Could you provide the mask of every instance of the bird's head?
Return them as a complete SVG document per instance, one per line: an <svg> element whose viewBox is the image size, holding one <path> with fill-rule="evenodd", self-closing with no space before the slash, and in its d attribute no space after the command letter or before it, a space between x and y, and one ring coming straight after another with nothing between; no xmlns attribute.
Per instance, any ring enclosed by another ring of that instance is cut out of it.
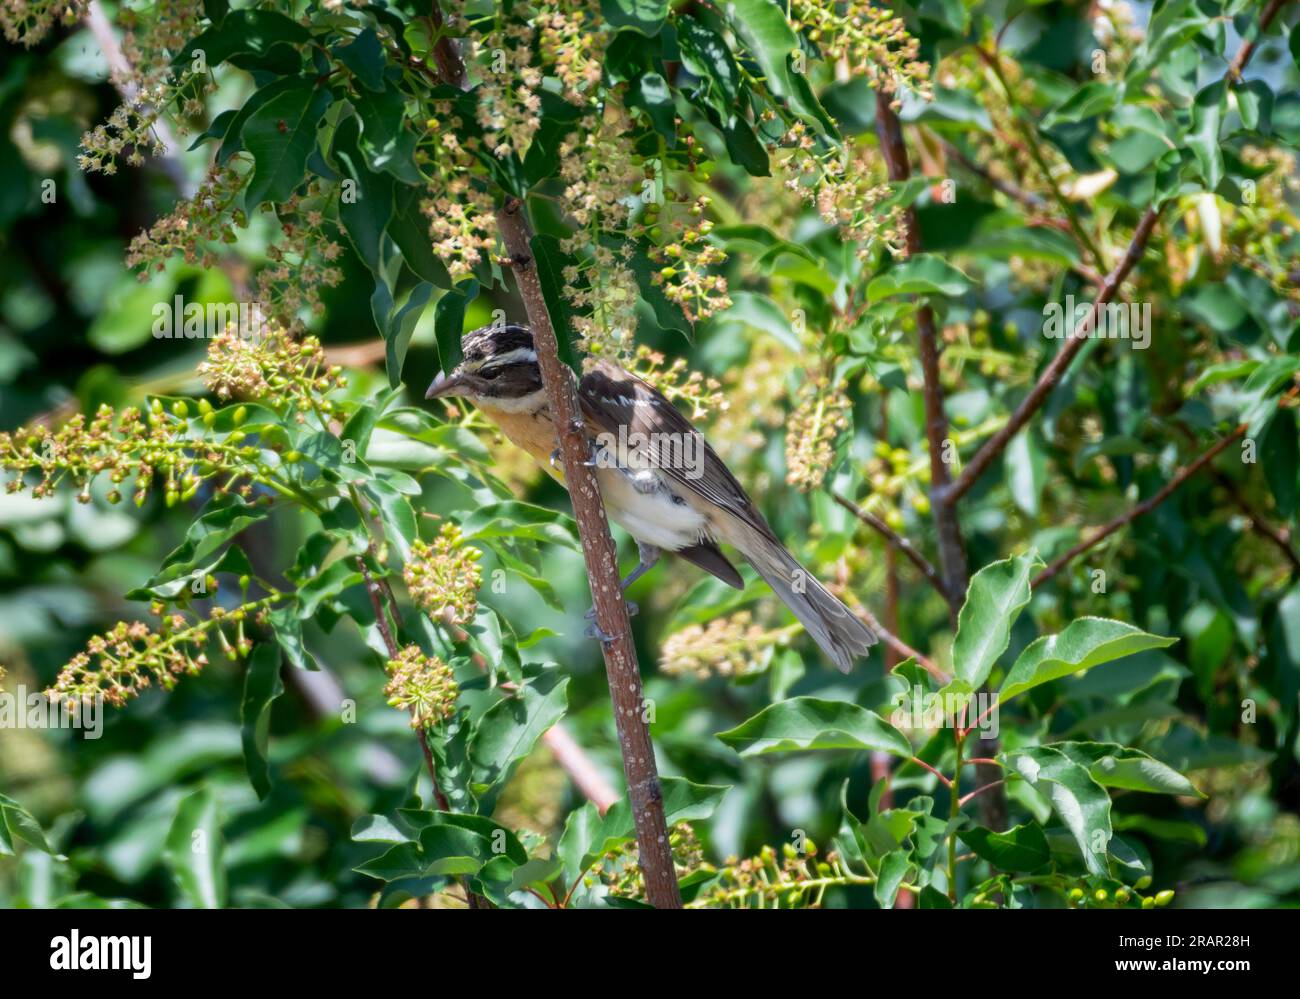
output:
<svg viewBox="0 0 1300 999"><path fill-rule="evenodd" d="M427 389L426 399L463 397L484 408L517 412L540 407L544 399L542 378L530 328L512 324L482 327L464 335L462 342L463 360L450 374L440 373Z"/></svg>

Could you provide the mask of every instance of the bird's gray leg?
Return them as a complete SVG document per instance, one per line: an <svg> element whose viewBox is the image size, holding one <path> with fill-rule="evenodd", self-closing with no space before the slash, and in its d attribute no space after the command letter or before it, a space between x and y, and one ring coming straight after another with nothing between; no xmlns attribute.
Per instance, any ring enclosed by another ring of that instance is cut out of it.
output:
<svg viewBox="0 0 1300 999"><path fill-rule="evenodd" d="M624 592L638 579L656 565L661 556L661 548L637 540L639 558L639 562L635 569L625 578L621 582L620 587ZM596 612L594 605L585 615L586 619L593 622L587 629L587 636L599 638L603 641L610 640L608 636L602 636L594 622ZM635 602L627 601L629 617L635 615L640 610Z"/></svg>

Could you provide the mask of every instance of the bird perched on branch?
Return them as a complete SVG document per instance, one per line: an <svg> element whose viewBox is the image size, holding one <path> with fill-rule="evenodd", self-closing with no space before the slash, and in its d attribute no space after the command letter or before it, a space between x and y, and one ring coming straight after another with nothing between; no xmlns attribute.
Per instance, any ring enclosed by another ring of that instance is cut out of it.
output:
<svg viewBox="0 0 1300 999"><path fill-rule="evenodd" d="M875 643L877 637L793 557L776 536L726 465L685 417L653 386L614 364L602 361L580 379L578 387L582 416L592 441L592 458L606 513L637 541L641 562L622 583L624 589L657 563L662 551L673 552L739 590L743 579L720 549L718 541L739 549L841 671L848 671L853 660ZM463 361L452 373L437 375L425 398L463 397L470 401L564 485L563 470L556 460L558 441L530 329L520 325L497 325L471 331L462 338Z"/></svg>

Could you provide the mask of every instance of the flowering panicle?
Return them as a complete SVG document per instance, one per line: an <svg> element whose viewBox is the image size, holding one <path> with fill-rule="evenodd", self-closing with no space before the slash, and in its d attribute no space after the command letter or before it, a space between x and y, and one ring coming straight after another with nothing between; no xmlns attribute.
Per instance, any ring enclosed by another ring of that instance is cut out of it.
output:
<svg viewBox="0 0 1300 999"><path fill-rule="evenodd" d="M541 91L543 80L543 71L534 65L533 48L536 38L536 29L529 18L531 12L526 5L518 5L511 14L501 14L489 34L471 41L471 59L482 67L483 78L476 90L478 123L484 131L487 147L498 158L508 157L512 152L523 158L541 122Z"/></svg>
<svg viewBox="0 0 1300 999"><path fill-rule="evenodd" d="M926 99L933 99L928 80L929 64L919 60L919 41L909 33L902 18L895 16L887 6L879 6L866 0L793 0L790 10L796 26L805 31L828 60L843 64L850 75L866 77L873 88L894 95L899 86L904 86ZM896 98L892 104L897 111L900 103Z"/></svg>
<svg viewBox="0 0 1300 999"><path fill-rule="evenodd" d="M815 138L801 122L795 122L772 151L786 188L797 193L807 203L814 207L823 221L839 227L841 238L858 244L858 257L866 258L882 247L895 257L905 255L905 210L897 204L884 205L894 192L884 178L885 171L877 153L863 146L819 152Z"/></svg>
<svg viewBox="0 0 1300 999"><path fill-rule="evenodd" d="M602 78L605 49L608 42L608 33L598 5L590 0L543 0L535 3L539 53L543 63L561 83L564 98L571 103L581 106L588 102Z"/></svg>
<svg viewBox="0 0 1300 999"><path fill-rule="evenodd" d="M639 863L639 850L635 840L631 840L605 853L587 878L588 887L598 880L608 887L611 894L622 898L645 899L644 879ZM698 835L687 822L678 822L669 831L669 843L675 871L679 880L691 873L706 867L703 850Z"/></svg>
<svg viewBox="0 0 1300 999"><path fill-rule="evenodd" d="M116 415L110 406L101 406L91 421L79 413L53 433L40 426L0 434L0 469L18 476L5 485L10 494L23 489L30 475L40 479L30 487L34 498L48 497L66 479L76 488L79 502L90 503L92 479L106 473L114 487L106 496L110 503L120 502L123 496L117 487L131 480L136 506L142 505L155 479L163 481L168 505L191 498L204 481L218 476L247 477L254 475L258 449L241 445L242 433L229 434L225 440L195 440L186 435L187 404L179 401L168 414L157 399L146 412L131 407ZM199 403L200 413L211 413L211 406L204 401Z"/></svg>
<svg viewBox="0 0 1300 999"><path fill-rule="evenodd" d="M779 629L767 630L753 622L749 611L741 611L729 616L716 618L705 625L691 625L669 636L662 645L659 666L661 671L671 676L692 675L702 680L714 675L726 677L741 677L761 672L766 669L773 647L787 643L802 626L795 624Z"/></svg>
<svg viewBox="0 0 1300 999"><path fill-rule="evenodd" d="M150 270L163 271L169 258L178 253L189 263L212 269L218 264L210 244L232 244L236 238L235 229L246 226L245 212L237 205L246 177L233 168L212 166L193 198L179 203L173 211L133 238L128 248L126 262L129 267L140 269L140 281L148 280Z"/></svg>
<svg viewBox="0 0 1300 999"><path fill-rule="evenodd" d="M390 706L411 712L411 728L421 729L433 727L455 713L458 688L452 668L436 657L426 657L417 645L408 645L393 659L388 661L386 668L389 678L384 691Z"/></svg>
<svg viewBox="0 0 1300 999"><path fill-rule="evenodd" d="M826 377L819 377L806 384L801 392L801 398L788 423L786 446L787 482L802 491L809 491L820 487L832 464L835 441L849 425L850 403L842 388L830 386Z"/></svg>
<svg viewBox="0 0 1300 999"><path fill-rule="evenodd" d="M235 659L250 652L253 643L243 634L246 620L260 621L269 608L288 596L279 592L230 610L214 606L209 617L192 621L181 613L165 613L162 603L154 602L153 611L161 617L156 630L141 622L121 622L108 632L90 639L86 651L78 654L63 668L53 685L44 692L54 702L74 704L100 697L117 708L155 682L165 690L171 691L181 675L196 676L209 661L204 651L212 639L217 639L228 659ZM232 636L227 636L225 627L234 625Z"/></svg>
<svg viewBox="0 0 1300 999"><path fill-rule="evenodd" d="M744 859L729 857L713 881L690 903L689 908L816 908L820 906L827 888L838 885L869 885L875 881L869 872L858 874L852 871L834 850L823 860L818 860L818 847L810 840L804 839L801 852L791 843L785 844L780 855L772 846L764 846L757 856Z"/></svg>
<svg viewBox="0 0 1300 999"><path fill-rule="evenodd" d="M39 44L57 21L70 26L83 16L87 0L0 0L0 27L7 41L21 44L29 48Z"/></svg>
<svg viewBox="0 0 1300 999"><path fill-rule="evenodd" d="M403 568L403 577L414 602L432 618L451 624L463 625L473 620L477 610L477 591L481 582L480 550L465 543L459 525L446 522L432 545L418 540L412 545L411 557Z"/></svg>
<svg viewBox="0 0 1300 999"><path fill-rule="evenodd" d="M636 350L635 359L629 370L652 385L671 401L682 401L690 406L692 420L700 420L715 412L725 412L728 407L727 399L721 390L721 383L715 379L694 371L687 374L687 360L678 358L665 368L666 357L644 345L639 345Z"/></svg>
<svg viewBox="0 0 1300 999"><path fill-rule="evenodd" d="M631 244L623 243L615 250L603 245L586 243L586 234L580 234L562 242L562 249L582 262L564 267L562 293L576 312L571 323L578 336L578 345L591 362L604 358L622 363L630 356L636 324L636 305L640 296L639 286L628 262L632 252Z"/></svg>
<svg viewBox="0 0 1300 999"><path fill-rule="evenodd" d="M296 340L281 327L269 326L261 337L249 338L230 328L213 339L206 360L199 365L198 373L207 388L223 401L231 399L256 399L276 408L288 407L300 411L317 408L325 412L333 411L333 403L323 395L347 383L340 366L326 366L323 348L314 336Z"/></svg>
<svg viewBox="0 0 1300 999"><path fill-rule="evenodd" d="M326 198L320 182L313 182L304 196L295 195L275 208L281 227L281 235L266 251L271 264L263 269L257 275L257 297L272 316L296 332L304 325L296 316L301 308L308 308L313 315L324 315L324 306L320 298L321 289L335 287L342 281L343 271L336 263L342 254L342 247L333 237L334 225L326 220L323 209Z"/></svg>
<svg viewBox="0 0 1300 999"><path fill-rule="evenodd" d="M123 56L136 75L129 83L143 84L165 79L171 72L172 57L179 53L199 32L199 25L205 19L204 0L166 0L138 10L123 4L118 15L118 22L125 29L122 44Z"/></svg>
<svg viewBox="0 0 1300 999"><path fill-rule="evenodd" d="M454 282L470 275L496 243L494 208L490 197L474 185L469 177L461 175L448 178L433 197L421 203L421 212L430 219L429 231L434 253L445 265Z"/></svg>
<svg viewBox="0 0 1300 999"><path fill-rule="evenodd" d="M690 207L690 215L698 221L677 225L677 238L663 246L653 248L650 255L655 262L663 265L652 277L653 282L664 290L665 296L679 305L688 319L693 323L729 308L732 303L727 293L728 285L725 277L710 273L708 268L723 263L727 258L725 252L707 239L714 223L702 217L711 200L703 195Z"/></svg>

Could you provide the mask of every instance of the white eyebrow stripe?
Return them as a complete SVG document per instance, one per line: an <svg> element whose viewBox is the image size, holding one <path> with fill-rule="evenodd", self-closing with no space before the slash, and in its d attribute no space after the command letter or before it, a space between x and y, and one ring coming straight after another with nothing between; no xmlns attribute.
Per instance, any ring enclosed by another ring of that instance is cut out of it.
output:
<svg viewBox="0 0 1300 999"><path fill-rule="evenodd" d="M526 347L521 347L502 354L493 356L485 360L480 367L485 365L490 366L505 365L524 362L536 363L538 358L534 349Z"/></svg>

